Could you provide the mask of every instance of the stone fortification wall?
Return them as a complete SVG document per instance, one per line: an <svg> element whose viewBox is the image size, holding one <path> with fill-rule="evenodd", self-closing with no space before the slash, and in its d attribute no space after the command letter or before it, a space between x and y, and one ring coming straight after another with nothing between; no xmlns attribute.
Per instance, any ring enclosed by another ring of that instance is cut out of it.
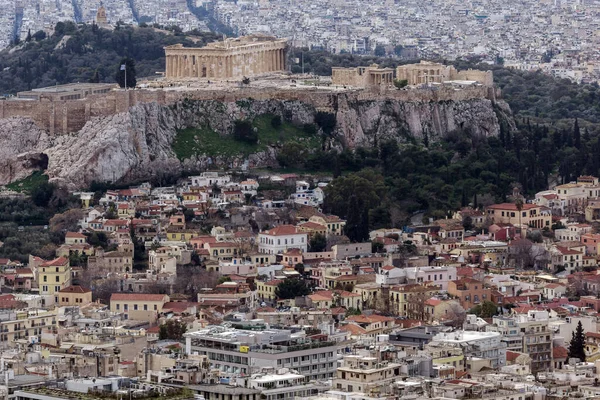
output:
<svg viewBox="0 0 600 400"><path fill-rule="evenodd" d="M455 80L477 81L484 85L491 86L493 85L493 71L485 71L469 69L467 70L458 71L454 77Z"/></svg>
<svg viewBox="0 0 600 400"><path fill-rule="evenodd" d="M187 91L169 90L144 90L116 91L99 95L93 95L81 100L57 101L42 100L38 101L24 100L10 100L0 101L0 119L12 117L29 117L41 128L54 135L76 132L82 129L86 122L95 117L104 117L128 111L131 106L142 103L157 103L163 105L173 104L185 98L197 100L212 100L230 102L250 98L261 100L273 99L287 101L300 101L310 104L319 109L336 109L340 95L360 101L388 99L409 102L422 102L461 101L479 98L496 99L497 93L493 87L478 86L459 89L444 87L433 89L412 89L400 90L392 89L335 91L326 89L244 88L229 90L191 90Z"/></svg>

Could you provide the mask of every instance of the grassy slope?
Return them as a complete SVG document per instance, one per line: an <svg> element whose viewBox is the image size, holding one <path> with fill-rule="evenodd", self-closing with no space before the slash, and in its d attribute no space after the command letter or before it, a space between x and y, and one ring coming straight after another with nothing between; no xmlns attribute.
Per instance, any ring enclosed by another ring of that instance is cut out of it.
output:
<svg viewBox="0 0 600 400"><path fill-rule="evenodd" d="M252 124L258 131L259 142L255 145L237 141L230 135L224 136L206 127L198 128L189 128L179 131L172 146L175 153L180 160L184 160L196 155L219 156L245 156L265 150L271 145L295 141L303 144L310 149L318 147L320 142L316 136L311 136L302 129L284 121L278 129L274 128L270 123L274 115L266 114L255 118Z"/></svg>
<svg viewBox="0 0 600 400"><path fill-rule="evenodd" d="M6 186L7 189L14 191L26 193L31 193L32 190L41 184L48 181L48 176L43 174L44 173L40 171L36 171L28 177L14 182Z"/></svg>

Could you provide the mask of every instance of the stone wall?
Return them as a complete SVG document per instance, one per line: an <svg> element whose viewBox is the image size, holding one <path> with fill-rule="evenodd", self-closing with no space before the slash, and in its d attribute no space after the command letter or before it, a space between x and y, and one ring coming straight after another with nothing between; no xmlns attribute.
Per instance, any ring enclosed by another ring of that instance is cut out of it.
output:
<svg viewBox="0 0 600 400"><path fill-rule="evenodd" d="M493 86L493 71L485 71L469 69L467 70L458 71L453 79L458 80L477 81L484 85Z"/></svg>
<svg viewBox="0 0 600 400"><path fill-rule="evenodd" d="M8 100L0 101L0 119L12 117L29 117L41 128L47 131L51 136L80 131L87 122L96 117L104 117L128 111L131 106L142 103L157 103L163 105L173 104L185 98L196 100L214 100L228 102L251 98L258 100L268 100L268 99L301 101L313 105L316 109L335 110L340 94L349 99L374 101L388 99L409 102L461 101L479 98L495 100L498 92L492 87L479 86L460 89L445 87L438 88L412 89L378 88L374 90L349 90L341 92L317 88L311 89L243 88L232 90L197 90L183 91L155 89L149 90L116 91L99 95L92 95L85 99L68 101L54 101Z"/></svg>

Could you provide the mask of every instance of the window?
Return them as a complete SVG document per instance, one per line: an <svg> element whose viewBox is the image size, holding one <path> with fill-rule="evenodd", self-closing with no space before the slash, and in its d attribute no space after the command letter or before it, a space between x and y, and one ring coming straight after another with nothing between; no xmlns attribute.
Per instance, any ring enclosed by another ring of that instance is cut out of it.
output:
<svg viewBox="0 0 600 400"><path fill-rule="evenodd" d="M143 307L144 311L147 311L148 309L147 303L146 305L145 303Z"/></svg>
<svg viewBox="0 0 600 400"><path fill-rule="evenodd" d="M116 306L116 310L120 310L120 304L117 303Z"/></svg>
<svg viewBox="0 0 600 400"><path fill-rule="evenodd" d="M56 282L60 282L60 277L58 276L56 276L55 279Z"/></svg>
<svg viewBox="0 0 600 400"><path fill-rule="evenodd" d="M43 277L43 282L47 282L47 277L45 274Z"/></svg>

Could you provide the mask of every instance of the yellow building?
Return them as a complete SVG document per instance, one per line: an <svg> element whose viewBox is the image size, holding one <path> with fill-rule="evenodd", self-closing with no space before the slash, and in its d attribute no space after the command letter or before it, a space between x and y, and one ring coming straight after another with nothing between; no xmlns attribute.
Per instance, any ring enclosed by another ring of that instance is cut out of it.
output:
<svg viewBox="0 0 600 400"><path fill-rule="evenodd" d="M408 284L406 285L394 286L390 288L389 294L390 296L390 310L397 315L403 316L414 319L420 319L425 320L427 316L427 308L426 301L439 291L439 286L424 286L420 284Z"/></svg>
<svg viewBox="0 0 600 400"><path fill-rule="evenodd" d="M266 282L260 281L255 281L258 299L261 301L272 301L276 300L276 291L277 287L283 280L271 280Z"/></svg>
<svg viewBox="0 0 600 400"><path fill-rule="evenodd" d="M62 289L71 285L71 269L68 258L63 257L59 257L53 260L45 262L38 267L38 282L40 290L40 294L45 295L54 295Z"/></svg>
<svg viewBox="0 0 600 400"><path fill-rule="evenodd" d="M309 221L321 225L326 226L326 233L329 237L329 235L338 236L343 234L343 229L346 223L347 222L334 215L329 215L317 214L310 217Z"/></svg>
<svg viewBox="0 0 600 400"><path fill-rule="evenodd" d="M160 294L128 293L112 293L110 301L110 308L111 312L119 313L123 313L124 319L140 321L146 321L150 323L155 323L162 310L165 303L169 302L169 296Z"/></svg>
<svg viewBox="0 0 600 400"><path fill-rule="evenodd" d="M209 243L205 244L205 248L209 251L209 258L216 261L221 260L227 260L242 255L239 251L241 247L239 243L231 242L217 242L213 243Z"/></svg>
<svg viewBox="0 0 600 400"><path fill-rule="evenodd" d="M181 229L175 229L169 228L167 231L167 239L171 241L179 241L188 242L195 237L199 236L199 232L193 230Z"/></svg>
<svg viewBox="0 0 600 400"><path fill-rule="evenodd" d="M90 289L80 286L76 285L74 286L70 286L60 290L58 294L58 302L59 306L80 306L88 304L92 302L92 292Z"/></svg>
<svg viewBox="0 0 600 400"><path fill-rule="evenodd" d="M487 216L491 221L493 223L504 223L509 224L527 226L538 229L542 229L546 227L550 228L552 224L552 214L550 209L534 204L523 204L520 212L515 203L503 203L489 206L486 209Z"/></svg>
<svg viewBox="0 0 600 400"><path fill-rule="evenodd" d="M323 236L327 236L327 227L324 225L309 221L297 225L297 227L300 232L307 233L309 238L311 238L318 234Z"/></svg>
<svg viewBox="0 0 600 400"><path fill-rule="evenodd" d="M48 329L56 324L56 310L48 312L44 311L36 312L31 314L26 310L21 311L8 312L8 319L4 321L0 322L0 344L5 343L13 343L18 339L27 339L31 336L41 335L43 329Z"/></svg>

